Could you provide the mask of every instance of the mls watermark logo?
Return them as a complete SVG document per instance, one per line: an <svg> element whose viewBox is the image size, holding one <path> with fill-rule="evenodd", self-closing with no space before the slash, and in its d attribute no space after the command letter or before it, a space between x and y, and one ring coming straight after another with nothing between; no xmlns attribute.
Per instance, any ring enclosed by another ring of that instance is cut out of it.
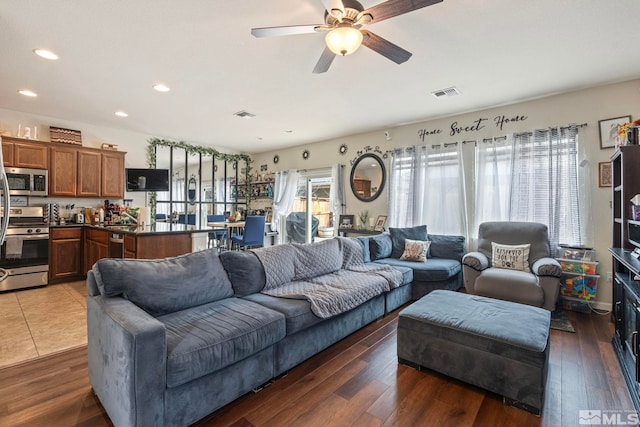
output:
<svg viewBox="0 0 640 427"><path fill-rule="evenodd" d="M579 410L579 425L598 425L602 424L602 410Z"/></svg>
<svg viewBox="0 0 640 427"><path fill-rule="evenodd" d="M579 424L582 425L638 425L640 422L640 418L635 411L595 410L579 410Z"/></svg>

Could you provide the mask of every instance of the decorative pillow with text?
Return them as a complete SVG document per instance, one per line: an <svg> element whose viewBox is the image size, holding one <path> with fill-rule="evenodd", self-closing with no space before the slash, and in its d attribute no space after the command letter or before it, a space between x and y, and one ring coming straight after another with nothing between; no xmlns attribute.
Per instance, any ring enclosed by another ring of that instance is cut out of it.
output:
<svg viewBox="0 0 640 427"><path fill-rule="evenodd" d="M427 253L431 243L430 241L421 241L417 240L405 239L405 248L403 253L400 258L400 260L419 262L427 262Z"/></svg>
<svg viewBox="0 0 640 427"><path fill-rule="evenodd" d="M492 242L492 265L493 267L517 270L528 272L530 272L529 263L528 259L530 250L530 244L514 245L505 245Z"/></svg>

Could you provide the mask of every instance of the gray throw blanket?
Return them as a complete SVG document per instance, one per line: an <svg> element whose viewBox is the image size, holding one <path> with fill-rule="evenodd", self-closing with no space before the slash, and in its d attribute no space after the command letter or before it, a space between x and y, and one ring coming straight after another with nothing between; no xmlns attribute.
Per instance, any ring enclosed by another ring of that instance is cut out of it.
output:
<svg viewBox="0 0 640 427"><path fill-rule="evenodd" d="M262 293L276 297L308 300L315 315L321 318L328 318L350 310L362 304L370 299L402 284L402 273L390 266L378 265L364 265L361 246L357 242L344 238L337 238L343 258L342 268L313 277L305 277L309 273L307 268L301 269L302 265L308 266L319 260L334 258L335 241L326 244L296 245L295 260L280 258L278 263L267 262L267 259L274 260L263 251L255 251L265 270L266 278L273 278L291 269L283 266L282 263L293 262L296 274L292 281L278 284L276 280L271 281L271 286L265 286Z"/></svg>

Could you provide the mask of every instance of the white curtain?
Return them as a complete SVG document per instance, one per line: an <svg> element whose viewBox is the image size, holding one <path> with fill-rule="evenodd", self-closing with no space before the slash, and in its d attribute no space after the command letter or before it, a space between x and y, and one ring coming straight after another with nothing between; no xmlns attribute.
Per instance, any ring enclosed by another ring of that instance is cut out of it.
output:
<svg viewBox="0 0 640 427"><path fill-rule="evenodd" d="M407 227L426 224L430 233L439 234L466 235L467 226L466 203L464 180L464 170L461 143L424 147L408 147L395 150L391 161L390 184L390 225L396 227Z"/></svg>
<svg viewBox="0 0 640 427"><path fill-rule="evenodd" d="M509 216L511 220L540 222L548 226L551 247L554 252L559 243L582 245L582 236L583 220L579 200L576 125L567 127L559 127L514 135L512 170L512 182L510 196Z"/></svg>
<svg viewBox="0 0 640 427"><path fill-rule="evenodd" d="M333 217L334 235L337 235L338 226L336 226L339 217L343 212L343 208L345 205L344 182L343 166L339 164L332 165L331 174L330 201L330 206Z"/></svg>
<svg viewBox="0 0 640 427"><path fill-rule="evenodd" d="M296 170L290 170L275 173L274 188L273 210L271 230L278 231L278 242L286 242L286 216L290 211L294 202L297 190L298 182L300 178L300 173Z"/></svg>
<svg viewBox="0 0 640 427"><path fill-rule="evenodd" d="M474 213L475 217L474 227L476 231L481 223L489 221L505 221L508 217L509 200L511 189L511 181L513 140L512 136L489 139L477 142L475 152L476 168L475 202L476 208Z"/></svg>
<svg viewBox="0 0 640 427"><path fill-rule="evenodd" d="M486 140L476 145L476 227L484 221L524 221L544 223L548 226L550 243L554 252L559 243L579 245L584 243L585 219L582 213L588 211L588 192L584 186L580 186L580 178L585 176L586 172L579 169L578 160L577 129L574 124L567 127L559 127L518 134L499 140Z"/></svg>

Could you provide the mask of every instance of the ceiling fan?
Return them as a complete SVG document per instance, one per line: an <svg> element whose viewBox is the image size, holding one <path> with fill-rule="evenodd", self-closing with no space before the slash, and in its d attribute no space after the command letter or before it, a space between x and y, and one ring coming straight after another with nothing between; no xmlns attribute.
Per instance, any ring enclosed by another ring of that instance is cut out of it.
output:
<svg viewBox="0 0 640 427"><path fill-rule="evenodd" d="M325 39L326 46L312 73L323 73L327 71L336 55L348 55L356 51L362 44L398 64L405 62L411 57L411 53L379 36L362 28L369 25L403 14L438 3L444 0L389 0L366 9L357 0L321 0L326 10L324 16L325 24L254 28L250 31L254 37L267 37L293 35L327 31Z"/></svg>

